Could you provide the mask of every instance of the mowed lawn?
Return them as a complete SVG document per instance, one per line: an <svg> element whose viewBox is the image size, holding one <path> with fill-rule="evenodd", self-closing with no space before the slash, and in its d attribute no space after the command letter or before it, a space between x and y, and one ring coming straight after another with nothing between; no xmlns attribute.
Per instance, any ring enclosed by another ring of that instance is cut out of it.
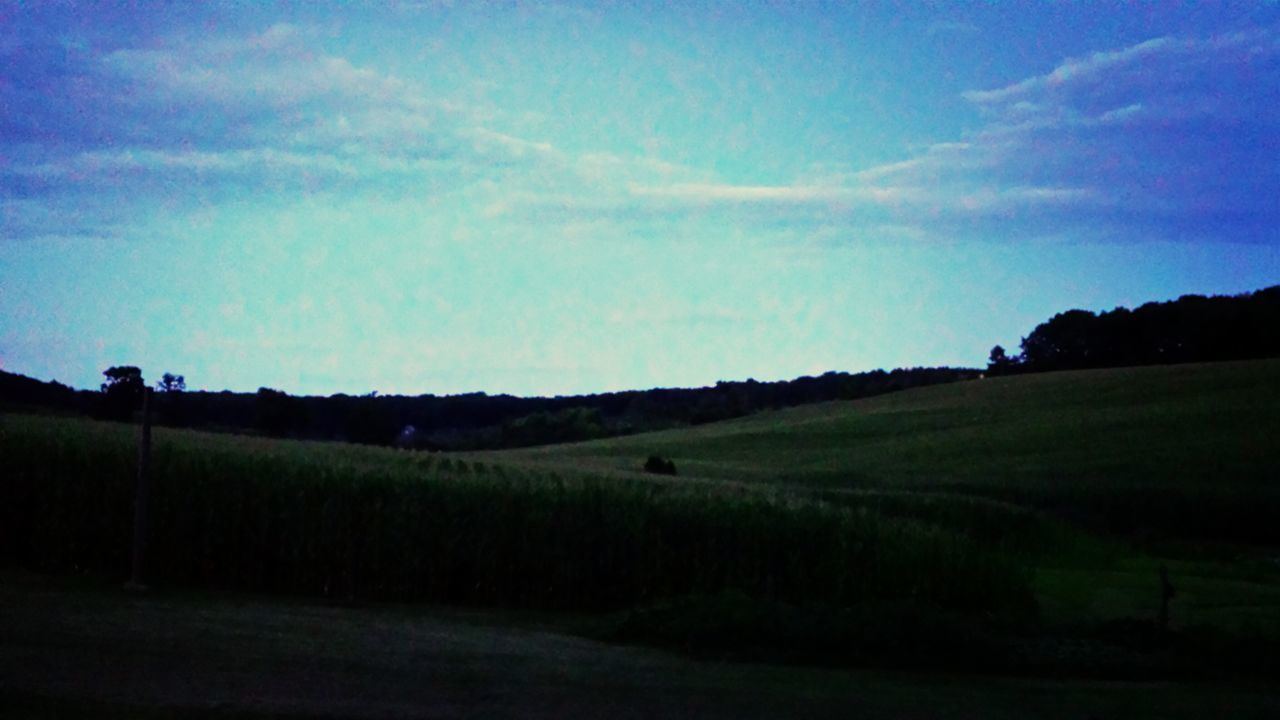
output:
<svg viewBox="0 0 1280 720"><path fill-rule="evenodd" d="M1060 372L985 379L910 390L863 400L827 403L760 414L730 422L582 443L484 454L494 459L595 470L638 472L651 452L674 459L681 476L842 488L984 488L1085 482L1112 485L1223 485L1272 489L1280 467L1280 360Z"/></svg>

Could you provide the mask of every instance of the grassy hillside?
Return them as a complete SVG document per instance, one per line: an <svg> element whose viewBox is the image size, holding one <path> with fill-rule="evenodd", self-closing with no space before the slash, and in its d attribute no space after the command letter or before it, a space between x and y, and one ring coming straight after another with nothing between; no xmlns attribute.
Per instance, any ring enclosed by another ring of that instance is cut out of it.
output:
<svg viewBox="0 0 1280 720"><path fill-rule="evenodd" d="M489 454L490 459L548 467L578 468L605 473L636 473L651 452L673 459L682 477L764 482L839 491L947 492L990 497L1059 510L1066 515L1127 530L1155 529L1189 536L1280 541L1280 530L1271 521L1280 503L1280 360L1063 372L996 378L912 390L860 401L827 403L695 428L577 444Z"/></svg>
<svg viewBox="0 0 1280 720"><path fill-rule="evenodd" d="M1274 479L1280 462L1275 440L1280 434L1280 360L1059 372L987 379L911 390L864 400L828 403L760 414L747 418L693 428L575 444L496 453L493 457L572 461L576 464L638 471L647 453L656 452L676 459L681 475L778 481L837 487L906 486L1071 479L1211 481L1227 473L1233 482L1266 482Z"/></svg>
<svg viewBox="0 0 1280 720"><path fill-rule="evenodd" d="M680 473L675 482L740 482L777 487L884 516L900 516L937 524L989 546L1021 554L1036 568L1033 583L1042 618L1049 624L1079 628L1153 618L1158 605L1157 568L1167 565L1178 587L1172 622L1181 628L1213 628L1255 637L1280 637L1280 569L1274 550L1280 538L1280 360L1077 371L996 378L907 391L865 400L814 405L690 429L569 445L485 454L483 459L568 473L575 471L621 478L637 476L650 453L673 459Z"/></svg>
<svg viewBox="0 0 1280 720"><path fill-rule="evenodd" d="M982 380L771 413L696 428L540 449L458 455L157 430L148 577L158 583L376 600L400 600L625 614L607 636L770 658L1080 672L1092 675L1171 674L1207 665L1279 673L1280 611L1279 516L1280 361L1070 372ZM128 572L136 428L69 418L0 415L0 562L42 571L124 578ZM1165 564L1178 589L1168 635L1155 625L1159 567ZM653 452L675 460L677 478L644 474L639 468Z"/></svg>

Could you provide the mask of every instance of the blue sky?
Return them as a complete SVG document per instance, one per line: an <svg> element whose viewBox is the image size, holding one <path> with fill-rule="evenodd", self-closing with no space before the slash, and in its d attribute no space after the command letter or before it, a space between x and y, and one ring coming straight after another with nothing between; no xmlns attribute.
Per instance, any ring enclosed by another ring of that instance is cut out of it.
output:
<svg viewBox="0 0 1280 720"><path fill-rule="evenodd" d="M400 3L271 5L254 3L0 4L0 367L91 388L109 364L137 364L154 381L164 370L184 374L192 388L332 392L562 394L922 365L981 365L996 342L1011 348L1037 323L1068 308L1106 309L1192 293L1238 293L1280 282L1280 8L1275 3L703 4Z"/></svg>

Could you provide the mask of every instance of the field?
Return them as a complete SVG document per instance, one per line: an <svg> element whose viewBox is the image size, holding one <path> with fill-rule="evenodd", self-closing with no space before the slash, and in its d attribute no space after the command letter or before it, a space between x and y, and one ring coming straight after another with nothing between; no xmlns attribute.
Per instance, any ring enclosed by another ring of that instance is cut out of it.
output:
<svg viewBox="0 0 1280 720"><path fill-rule="evenodd" d="M855 401L795 408L692 429L576 444L485 454L482 459L547 469L577 468L618 477L635 476L649 453L672 459L685 480L749 482L778 486L893 517L912 517L944 526L979 542L1024 553L1036 570L1033 582L1042 617L1068 623L1151 616L1158 601L1157 568L1162 563L1184 579L1171 619L1185 626L1231 627L1274 636L1280 633L1280 599L1275 584L1280 566L1280 434L1280 361L1258 361L1050 373L952 384Z"/></svg>
<svg viewBox="0 0 1280 720"><path fill-rule="evenodd" d="M791 487L843 491L950 493L1006 500L1076 515L1076 519L1114 524L1118 530L1150 530L1176 536L1280 542L1280 527L1270 521L1280 509L1280 464L1275 441L1280 435L1280 361L1260 361L1052 373L964 382L850 402L808 406L695 428L617 439L491 454L487 458L544 466L587 468L601 472L635 473L650 452L673 458L682 477L773 483Z"/></svg>
<svg viewBox="0 0 1280 720"><path fill-rule="evenodd" d="M157 430L152 465L154 487L145 579L201 608L205 592L262 593L340 602L372 629L383 603L485 608L498 626L520 627L512 612L555 618L556 633L670 649L706 659L981 672L995 708L1019 693L993 679L1005 676L1210 682L1170 691L1191 698L1224 682L1262 683L1280 673L1280 451L1280 361L1258 361L1006 377L919 389L860 401L809 406L681 430L529 450L453 455ZM101 589L128 576L137 429L76 419L0 415L0 454L7 470L0 484L0 563L38 573L83 576L89 588L43 590L48 607L88 596L108 615L121 610ZM1158 622L1161 565L1175 586L1167 627ZM678 476L650 475L640 469L652 453L674 461ZM8 597L10 616L40 625L22 605L22 590ZM1274 696L1245 689L1248 708L1274 707ZM819 671L773 669L765 676L814 679ZM13 688L38 699L62 691L36 684ZM1068 697L1085 685L1055 689Z"/></svg>

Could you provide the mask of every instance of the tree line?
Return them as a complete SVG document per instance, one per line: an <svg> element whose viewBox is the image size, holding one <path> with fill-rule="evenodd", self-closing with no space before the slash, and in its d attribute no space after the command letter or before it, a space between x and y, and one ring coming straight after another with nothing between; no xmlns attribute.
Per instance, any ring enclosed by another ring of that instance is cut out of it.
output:
<svg viewBox="0 0 1280 720"><path fill-rule="evenodd" d="M1060 313L1038 326L1021 341L1021 352L1011 357L999 344L990 351L988 374L1009 374L1058 370L1253 359L1280 356L1280 285L1245 294L1220 296L1185 295L1173 301L1146 303L1133 310L1122 307L1100 313L1077 309Z"/></svg>
<svg viewBox="0 0 1280 720"><path fill-rule="evenodd" d="M583 440L719 421L762 411L824 401L860 398L933 384L976 378L979 370L941 367L880 370L858 373L832 372L777 382L722 381L711 387L684 389L655 389L560 397L521 397L475 393L446 396L351 395L297 396L265 386L254 393L187 391L184 377L167 372L155 386L152 414L157 424L219 431L242 432L301 439L333 440L440 450L469 450L527 446ZM106 420L129 420L137 411L147 384L136 366L114 366L104 371L105 381L97 393L0 371L0 406L87 415Z"/></svg>
<svg viewBox="0 0 1280 720"><path fill-rule="evenodd" d="M776 382L722 381L708 388L657 389L547 398L484 394L396 396L366 395L295 396L266 386L253 393L187 391L185 377L167 372L155 384L154 416L161 425L304 439L333 440L439 450L474 450L569 442L726 420L765 410L826 401L855 399L918 387L979 377L978 369L941 367L831 373ZM1099 314L1079 309L1062 312L1038 326L1021 341L1021 353L1011 356L999 344L992 349L987 372L995 375L1086 368L1280 357L1280 285L1233 297L1188 295L1173 301L1147 303L1133 310L1120 307ZM0 371L0 409L33 409L113 420L131 420L147 387L140 367L124 365L107 368L97 393Z"/></svg>

